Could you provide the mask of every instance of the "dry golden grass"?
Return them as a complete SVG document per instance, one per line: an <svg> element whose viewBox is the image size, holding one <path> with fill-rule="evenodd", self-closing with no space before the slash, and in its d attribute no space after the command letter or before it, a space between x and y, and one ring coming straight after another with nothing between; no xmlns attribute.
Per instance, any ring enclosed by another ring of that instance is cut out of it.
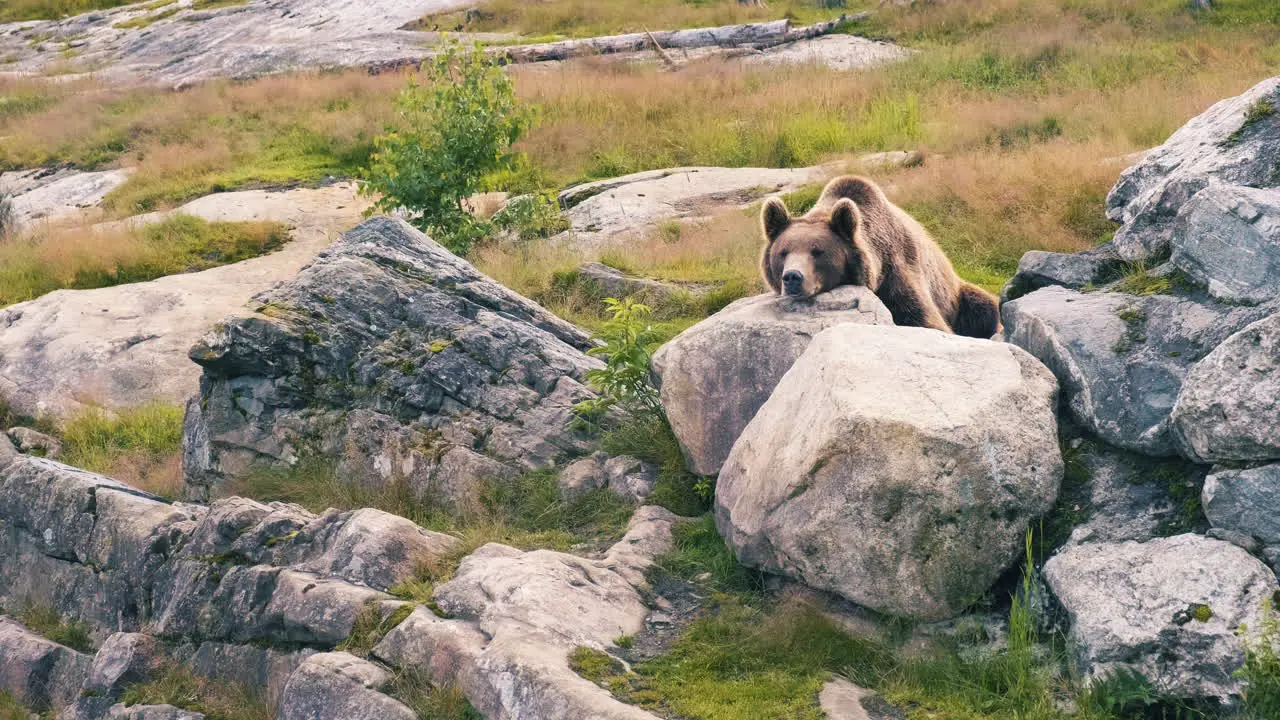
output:
<svg viewBox="0 0 1280 720"><path fill-rule="evenodd" d="M0 239L0 307L30 299L59 288L92 288L149 280L166 275L204 269L257 256L278 248L289 240L288 228L278 223L258 222L241 223L209 222L191 216L175 215L160 222L140 227L118 224L103 227L43 226L11 238Z"/></svg>
<svg viewBox="0 0 1280 720"><path fill-rule="evenodd" d="M632 32L727 25L787 18L804 23L837 16L842 10L820 10L817 1L783 0L767 3L741 3L736 0L705 0L698 2L673 0L482 0L474 10L442 12L426 16L422 22L424 28L445 31L492 32L509 32L527 36L587 37Z"/></svg>
<svg viewBox="0 0 1280 720"><path fill-rule="evenodd" d="M175 499L181 496L184 485L181 463L183 407L152 403L111 413L95 408L89 408L68 419L60 429L64 452L60 459L68 464L105 475L161 497Z"/></svg>

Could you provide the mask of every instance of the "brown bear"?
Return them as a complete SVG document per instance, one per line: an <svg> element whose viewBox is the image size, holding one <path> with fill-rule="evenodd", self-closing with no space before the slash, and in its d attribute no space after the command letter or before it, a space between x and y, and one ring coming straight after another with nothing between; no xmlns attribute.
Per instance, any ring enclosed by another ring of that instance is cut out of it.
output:
<svg viewBox="0 0 1280 720"><path fill-rule="evenodd" d="M862 285L873 291L888 308L896 325L926 327L972 337L991 338L999 328L998 302L992 294L959 278L945 254L922 226L903 210L891 203L877 185L862 177L842 176L828 182L815 206L803 216L792 217L780 198L770 198L762 208L762 227L767 241L761 259L763 278L774 291L794 297L809 297L843 284Z"/></svg>

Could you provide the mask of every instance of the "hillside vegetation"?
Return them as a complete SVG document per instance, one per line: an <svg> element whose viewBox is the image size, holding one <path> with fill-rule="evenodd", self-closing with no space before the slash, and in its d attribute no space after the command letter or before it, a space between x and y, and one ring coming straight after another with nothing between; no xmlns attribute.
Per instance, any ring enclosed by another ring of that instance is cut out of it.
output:
<svg viewBox="0 0 1280 720"><path fill-rule="evenodd" d="M1111 226L1101 217L1102 199L1131 153L1157 144L1196 112L1280 69L1280 9L1262 0L1220 0L1211 11L1192 11L1180 0L982 0L880 8L854 31L892 39L920 52L907 62L877 70L843 73L818 67L765 68L709 59L672 72L659 67L588 61L556 68L512 67L517 96L539 108L538 123L515 148L526 156L519 169L489 178L489 188L522 191L559 188L576 181L678 165L801 166L882 149L921 149L931 156L923 167L876 174L896 199L931 228L967 278L993 289L1005 281L1026 249L1077 250L1106 238ZM120 215L168 207L201 194L251 185L309 182L353 174L370 160L374 137L395 120L392 98L404 85L403 77L352 72L278 76L245 83L213 82L180 92L149 88L116 89L88 81L49 84L35 80L1 79L0 133L12 140L0 147L0 167L10 170L66 162L85 169L129 165L139 170L107 200L108 211ZM749 219L734 216L685 232L672 248L653 242L653 252L623 248L634 271L673 278L754 282L754 260ZM533 33L556 32L557 22L590 31L622 30L633 7L617 3L487 4L477 22ZM574 249L532 249L522 245L478 250L483 267L531 294L550 291L554 273L579 261ZM791 6L743 9L736 3L654 2L654 23L691 24L786 14ZM535 12L570 20L529 19ZM715 12L748 13L749 17L718 17Z"/></svg>

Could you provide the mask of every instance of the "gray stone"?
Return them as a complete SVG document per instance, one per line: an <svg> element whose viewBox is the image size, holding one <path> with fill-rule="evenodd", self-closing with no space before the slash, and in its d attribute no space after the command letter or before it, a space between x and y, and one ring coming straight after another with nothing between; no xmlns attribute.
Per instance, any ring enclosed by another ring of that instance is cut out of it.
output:
<svg viewBox="0 0 1280 720"><path fill-rule="evenodd" d="M1215 298L1234 303L1261 303L1280 296L1280 191L1213 184L1197 193L1179 212L1173 226L1171 262L1198 283L1207 287L1208 293Z"/></svg>
<svg viewBox="0 0 1280 720"><path fill-rule="evenodd" d="M1021 556L1027 523L1052 507L1063 474L1055 415L1057 388L1052 375L1033 357L1015 346L916 328L840 325L818 334L736 442L715 486L716 526L744 565L793 578L880 612L926 620L952 618L982 596L1001 573Z"/></svg>
<svg viewBox="0 0 1280 720"><path fill-rule="evenodd" d="M258 297L261 313L222 325L191 350L191 357L204 368L199 401L188 404L184 464L193 494L206 497L214 485L257 464L288 465L308 446L338 460L338 474L345 481L377 485L404 481L418 494L465 505L473 501L478 484L528 469L551 467L562 457L591 450L591 438L567 427L574 404L593 396L583 383L586 372L601 365L582 352L593 345L585 333L486 277L401 220L379 216L349 232L290 282Z"/></svg>
<svg viewBox="0 0 1280 720"><path fill-rule="evenodd" d="M677 336L654 353L653 370L661 385L661 401L692 471L705 476L718 473L736 439L772 393L775 386L809 344L814 335L827 328L848 323L892 325L892 317L874 293L862 287L843 286L809 299L796 299L767 294L741 299Z"/></svg>
<svg viewBox="0 0 1280 720"><path fill-rule="evenodd" d="M1216 468L1206 478L1202 495L1202 502L1206 516L1215 528L1232 531L1256 538L1266 545L1280 545L1280 462L1275 464L1243 469Z"/></svg>
<svg viewBox="0 0 1280 720"><path fill-rule="evenodd" d="M842 678L835 678L826 682L819 694L819 704L829 720L872 720L860 701L865 697L871 696L870 692Z"/></svg>
<svg viewBox="0 0 1280 720"><path fill-rule="evenodd" d="M17 459L20 454L18 450L6 434L0 431L0 471L6 467L13 461Z"/></svg>
<svg viewBox="0 0 1280 720"><path fill-rule="evenodd" d="M75 699L88 673L92 658L37 635L11 619L0 616L0 690L7 691L23 704L38 712L53 708L62 708Z"/></svg>
<svg viewBox="0 0 1280 720"><path fill-rule="evenodd" d="M603 468L609 489L623 499L639 503L643 502L652 491L658 480L658 469L636 458L628 456L620 456L607 459L604 464Z"/></svg>
<svg viewBox="0 0 1280 720"><path fill-rule="evenodd" d="M108 193L125 182L133 171L127 168L95 172L85 172L68 168L38 168L19 172L0 173L0 194L9 193L16 227L20 229L42 221L66 220L84 214L85 209L98 206Z"/></svg>
<svg viewBox="0 0 1280 720"><path fill-rule="evenodd" d="M8 432L8 436L22 453L55 459L61 455L62 445L60 441L44 433L25 427L13 427Z"/></svg>
<svg viewBox="0 0 1280 720"><path fill-rule="evenodd" d="M1124 171L1107 198L1107 217L1122 223L1111 245L1127 261L1140 262L1160 257L1168 252L1179 210L1199 192L1213 182L1259 188L1276 187L1280 182L1274 171L1280 160L1280 115L1273 110L1248 123L1245 116L1252 108L1256 114L1267 102L1274 108L1280 108L1280 77L1263 81L1241 95L1221 101L1187 123L1159 147L1149 152L1142 161Z"/></svg>
<svg viewBox="0 0 1280 720"><path fill-rule="evenodd" d="M105 640L94 657L84 686L85 690L114 697L128 685L145 681L157 667L162 658L162 651L154 637L139 633L115 633Z"/></svg>
<svg viewBox="0 0 1280 720"><path fill-rule="evenodd" d="M1189 369L1234 332L1272 311L1269 306L1239 307L1197 302L1190 298L1168 295L1133 296L1112 292L1083 293L1058 287L1047 287L1005 304L1001 309L1006 339L1037 356L1058 378L1066 405L1075 421L1112 445L1140 453L1159 456L1175 454L1177 448L1170 432L1170 415Z"/></svg>
<svg viewBox="0 0 1280 720"><path fill-rule="evenodd" d="M1083 441L1074 450L1074 461L1079 465L1067 476L1084 483L1082 487L1068 487L1065 483L1059 504L1070 503L1074 514L1083 520L1070 530L1069 543L1144 541L1159 537L1204 529L1202 517L1187 517L1185 500L1196 495L1204 480L1206 468L1175 459L1159 460L1118 449L1096 441Z"/></svg>
<svg viewBox="0 0 1280 720"><path fill-rule="evenodd" d="M314 655L306 659L290 677L281 696L277 720L416 720L417 716L409 707L380 691L389 684L391 677L387 671L374 664L345 652L335 652Z"/></svg>
<svg viewBox="0 0 1280 720"><path fill-rule="evenodd" d="M413 576L419 566L436 560L450 553L460 543L456 537L426 530L407 519L378 510L366 508L352 512L342 521L331 523L327 535L318 533L313 543L324 551L312 559L296 564L298 569L341 579L384 591Z"/></svg>
<svg viewBox="0 0 1280 720"><path fill-rule="evenodd" d="M302 662L318 651L308 648L291 650L218 642L201 642L198 647L190 648L189 653L175 654L179 660L199 676L217 681L236 683L263 690L265 698L270 705L278 705L279 699L287 680Z"/></svg>
<svg viewBox="0 0 1280 720"><path fill-rule="evenodd" d="M1002 302L1013 300L1045 287L1058 286L1074 289L1101 284L1112 279L1121 269L1122 261L1103 248L1068 254L1033 250L1023 254L1014 277L1006 284L1001 293Z"/></svg>
<svg viewBox="0 0 1280 720"><path fill-rule="evenodd" d="M716 210L749 205L772 193L792 191L806 185L822 182L836 171L820 166L794 169L687 167L660 169L577 185L560 192L558 199L573 227L563 235L579 245L602 245L611 240L642 237L654 231L658 223L676 218L706 216Z"/></svg>
<svg viewBox="0 0 1280 720"><path fill-rule="evenodd" d="M694 285L684 286L675 283L631 276L599 262L588 262L577 268L580 278L593 282L604 295L618 298L630 296L641 302L652 304L703 291L707 287Z"/></svg>
<svg viewBox="0 0 1280 720"><path fill-rule="evenodd" d="M1046 563L1043 575L1070 617L1074 664L1084 677L1097 680L1117 671L1138 671L1162 692L1178 697L1228 697L1238 694L1241 681L1232 675L1244 662L1244 648L1236 632L1242 625L1256 631L1264 603L1277 589L1276 574L1244 550L1225 542L1189 534L1141 542L1083 544L1067 548ZM1195 617L1198 605L1208 606L1208 620Z"/></svg>
<svg viewBox="0 0 1280 720"><path fill-rule="evenodd" d="M204 720L205 714L181 709L171 705L142 705L126 706L122 704L118 704L109 708L103 720Z"/></svg>
<svg viewBox="0 0 1280 720"><path fill-rule="evenodd" d="M592 490L607 486L607 479L604 474L604 463L605 457L603 453L594 453L593 455L579 459L569 464L557 477L557 484L564 499L572 499Z"/></svg>
<svg viewBox="0 0 1280 720"><path fill-rule="evenodd" d="M1172 410L1173 431L1180 449L1186 456L1201 462L1262 462L1280 458L1280 312L1248 325L1221 343L1190 371Z"/></svg>

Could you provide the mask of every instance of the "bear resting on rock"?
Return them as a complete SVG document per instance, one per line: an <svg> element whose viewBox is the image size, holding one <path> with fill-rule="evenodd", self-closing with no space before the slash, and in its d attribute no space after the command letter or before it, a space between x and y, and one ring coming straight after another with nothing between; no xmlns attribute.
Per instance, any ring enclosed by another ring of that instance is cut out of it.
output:
<svg viewBox="0 0 1280 720"><path fill-rule="evenodd" d="M764 202L761 222L767 242L762 254L762 271L766 282L776 292L793 297L810 297L843 284L862 285L873 291L888 308L896 325L926 327L972 337L991 338L999 328L998 302L992 294L959 278L942 250L920 224L889 200L877 185L863 177L845 176L830 180L814 207L803 216L793 217L777 196Z"/></svg>

